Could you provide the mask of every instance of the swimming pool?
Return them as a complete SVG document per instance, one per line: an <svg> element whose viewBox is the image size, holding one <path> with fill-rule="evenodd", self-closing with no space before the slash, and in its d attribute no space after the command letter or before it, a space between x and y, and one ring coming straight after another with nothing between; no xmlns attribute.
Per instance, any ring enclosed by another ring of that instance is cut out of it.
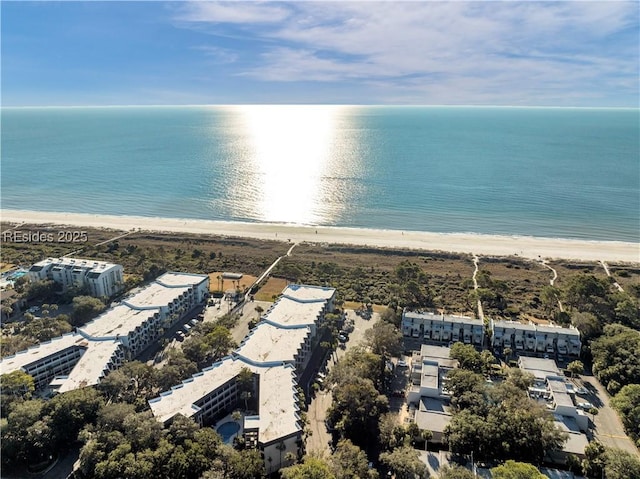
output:
<svg viewBox="0 0 640 479"><path fill-rule="evenodd" d="M239 431L241 427L239 423L231 421L232 422L227 422L219 426L216 430L221 436L225 443L229 443Z"/></svg>
<svg viewBox="0 0 640 479"><path fill-rule="evenodd" d="M25 275L27 272L23 270L20 270L13 273L6 279L12 280L15 280Z"/></svg>

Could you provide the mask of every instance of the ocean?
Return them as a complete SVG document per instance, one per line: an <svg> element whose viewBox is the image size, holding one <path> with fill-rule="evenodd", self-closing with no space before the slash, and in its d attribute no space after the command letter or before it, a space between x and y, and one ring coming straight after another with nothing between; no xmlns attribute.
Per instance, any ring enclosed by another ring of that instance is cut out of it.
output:
<svg viewBox="0 0 640 479"><path fill-rule="evenodd" d="M356 227L383 229L510 235L639 242L640 233L640 117L637 109L339 106L178 106L168 107L2 108L1 113L1 207L7 209Z"/></svg>

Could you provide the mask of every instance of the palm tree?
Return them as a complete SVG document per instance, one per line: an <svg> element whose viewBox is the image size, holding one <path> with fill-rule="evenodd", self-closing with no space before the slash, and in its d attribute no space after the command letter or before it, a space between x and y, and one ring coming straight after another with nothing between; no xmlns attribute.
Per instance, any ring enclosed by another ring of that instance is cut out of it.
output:
<svg viewBox="0 0 640 479"><path fill-rule="evenodd" d="M286 451L286 444L283 442L285 441L281 441L276 445L276 449L280 452L280 461L279 463L281 468L282 464L282 453L285 449Z"/></svg>

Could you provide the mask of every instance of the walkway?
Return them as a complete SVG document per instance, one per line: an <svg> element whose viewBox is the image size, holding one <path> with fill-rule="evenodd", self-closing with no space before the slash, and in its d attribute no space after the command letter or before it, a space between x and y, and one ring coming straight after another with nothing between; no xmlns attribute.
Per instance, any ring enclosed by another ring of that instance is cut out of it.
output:
<svg viewBox="0 0 640 479"><path fill-rule="evenodd" d="M256 284L260 284L271 272L280 261L282 258L290 256L293 250L297 245L299 243L294 243L289 249L286 254L279 257L267 268L261 276L257 278L255 282L249 287L244 299L245 302L249 300L250 292Z"/></svg>
<svg viewBox="0 0 640 479"><path fill-rule="evenodd" d="M475 267L472 279L474 286L474 290L478 290L478 285L476 276L479 271L479 266L478 268L479 261L479 257L475 254L473 254L473 262ZM480 298L478 298L477 300L478 318L484 322L484 315L482 306Z"/></svg>
<svg viewBox="0 0 640 479"><path fill-rule="evenodd" d="M555 281L558 277L557 271L555 269L548 265L548 261L544 259L542 259L541 261L540 259L540 264L544 267L552 271L553 275L553 276L550 280L550 285L553 286ZM560 312L564 312L564 308L559 298L557 300Z"/></svg>
<svg viewBox="0 0 640 479"><path fill-rule="evenodd" d="M127 236L128 235L129 235L135 231L135 229L130 230L124 233L114 237L98 243L92 246L99 246L107 243L112 242ZM86 247L87 246L84 247L73 251L64 255L63 257L67 257L73 255L83 252Z"/></svg>
<svg viewBox="0 0 640 479"><path fill-rule="evenodd" d="M604 261L600 260L599 262L603 267L608 277L612 277L608 268L608 266ZM618 282L614 282L613 284L620 292L624 292L624 289L620 286Z"/></svg>

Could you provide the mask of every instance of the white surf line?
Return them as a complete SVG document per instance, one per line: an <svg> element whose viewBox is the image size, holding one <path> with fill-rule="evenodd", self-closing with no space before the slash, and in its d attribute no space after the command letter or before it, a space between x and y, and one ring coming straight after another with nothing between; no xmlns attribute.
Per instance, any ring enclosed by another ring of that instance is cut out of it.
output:
<svg viewBox="0 0 640 479"><path fill-rule="evenodd" d="M479 263L479 259L477 255L473 253L474 272L472 278L474 285L474 290L478 290L478 285L476 276L479 270L478 263ZM478 315L480 320L484 321L484 315L480 298L478 297L477 301Z"/></svg>
<svg viewBox="0 0 640 479"><path fill-rule="evenodd" d="M602 260L600 260L599 263L601 264L605 271L608 277L612 277L608 268L608 265ZM624 292L624 289L620 286L618 282L614 282L613 284L620 292Z"/></svg>
<svg viewBox="0 0 640 479"><path fill-rule="evenodd" d="M548 281L550 281L550 285L553 286L555 281L558 277L557 271L552 267L549 265L547 260L541 258L540 263L543 267L544 267L552 271L553 275L553 277ZM561 312L564 312L564 308L559 298L557 300L559 308Z"/></svg>

